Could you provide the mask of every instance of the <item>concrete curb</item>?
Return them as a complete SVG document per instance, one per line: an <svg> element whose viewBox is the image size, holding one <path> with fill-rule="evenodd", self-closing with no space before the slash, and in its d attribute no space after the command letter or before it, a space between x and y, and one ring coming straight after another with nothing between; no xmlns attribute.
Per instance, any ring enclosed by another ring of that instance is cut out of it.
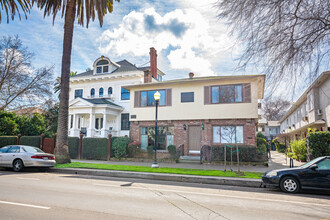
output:
<svg viewBox="0 0 330 220"><path fill-rule="evenodd" d="M145 179L167 181L181 182L194 183L210 184L219 185L225 185L245 187L251 187L258 188L262 187L262 181L257 179L239 178L226 177L204 176L184 175L174 174L154 173L136 172L124 171L102 170L91 169L71 168L52 168L48 171L50 172L68 174L88 175L95 176L119 177L122 178L130 178Z"/></svg>

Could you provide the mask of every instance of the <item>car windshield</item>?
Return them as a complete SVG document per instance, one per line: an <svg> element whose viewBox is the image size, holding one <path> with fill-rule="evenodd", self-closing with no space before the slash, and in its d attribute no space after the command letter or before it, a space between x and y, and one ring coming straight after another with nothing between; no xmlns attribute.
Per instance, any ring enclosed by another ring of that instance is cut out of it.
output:
<svg viewBox="0 0 330 220"><path fill-rule="evenodd" d="M25 146L23 148L26 152L33 153L45 153L40 149L35 147Z"/></svg>
<svg viewBox="0 0 330 220"><path fill-rule="evenodd" d="M300 166L299 168L306 168L320 160L322 158L317 158L310 161L311 162L305 163L305 164Z"/></svg>

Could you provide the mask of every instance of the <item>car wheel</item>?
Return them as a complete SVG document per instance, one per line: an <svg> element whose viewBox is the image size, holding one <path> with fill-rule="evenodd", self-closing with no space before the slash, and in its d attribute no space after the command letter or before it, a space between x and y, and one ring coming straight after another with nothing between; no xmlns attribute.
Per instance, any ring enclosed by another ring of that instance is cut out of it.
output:
<svg viewBox="0 0 330 220"><path fill-rule="evenodd" d="M24 165L22 161L23 160L18 159L14 161L13 164L13 170L16 172L22 171L24 167Z"/></svg>
<svg viewBox="0 0 330 220"><path fill-rule="evenodd" d="M280 187L283 192L292 193L297 193L300 189L300 184L296 178L292 177L288 176L290 177L285 177L281 180L280 185Z"/></svg>

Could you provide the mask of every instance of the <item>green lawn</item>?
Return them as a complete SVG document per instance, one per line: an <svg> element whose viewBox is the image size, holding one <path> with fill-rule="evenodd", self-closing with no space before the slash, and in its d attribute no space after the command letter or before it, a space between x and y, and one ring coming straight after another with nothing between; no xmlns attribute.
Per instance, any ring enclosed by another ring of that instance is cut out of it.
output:
<svg viewBox="0 0 330 220"><path fill-rule="evenodd" d="M68 164L56 164L54 168L79 168L96 169L109 170L128 171L139 172L162 173L179 174L192 175L209 176L230 177L234 177L247 178L260 179L263 173L253 172L244 172L238 173L229 171L211 170L194 169L176 168L170 168L164 167L158 168L154 168L142 166L117 165L103 164L87 163L77 162L73 162Z"/></svg>

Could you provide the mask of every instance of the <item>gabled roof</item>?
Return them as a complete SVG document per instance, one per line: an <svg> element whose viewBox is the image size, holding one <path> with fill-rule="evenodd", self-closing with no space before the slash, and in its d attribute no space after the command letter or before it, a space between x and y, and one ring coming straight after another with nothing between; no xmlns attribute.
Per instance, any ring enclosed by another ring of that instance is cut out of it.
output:
<svg viewBox="0 0 330 220"><path fill-rule="evenodd" d="M139 71L143 71L131 63L126 60L121 60L123 61L116 62L116 63L121 66L119 67L110 73L94 74L97 75L104 75L116 73L122 72ZM77 75L71 77L78 77L93 76L93 70L90 70L85 72L77 74Z"/></svg>

